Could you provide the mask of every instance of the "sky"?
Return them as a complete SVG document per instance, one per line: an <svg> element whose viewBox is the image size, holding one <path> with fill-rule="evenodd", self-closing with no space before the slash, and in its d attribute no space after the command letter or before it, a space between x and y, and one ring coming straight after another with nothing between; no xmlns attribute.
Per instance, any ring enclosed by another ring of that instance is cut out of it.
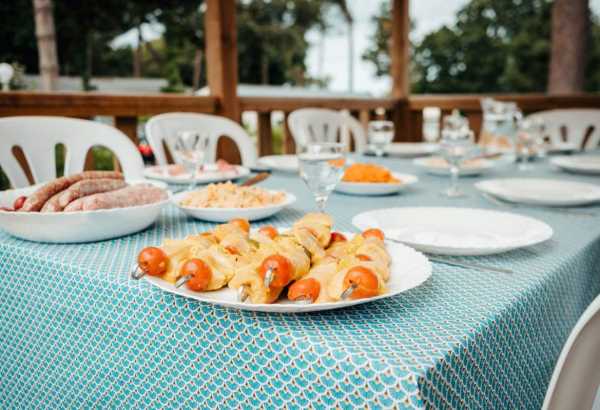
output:
<svg viewBox="0 0 600 410"><path fill-rule="evenodd" d="M329 89L333 91L349 91L348 63L349 53L346 25L339 21L326 35L324 40L317 31L307 33L307 39L311 45L308 52L306 63L310 75L320 77L325 76L330 77ZM366 93L376 96L384 95L390 88L389 78L379 78L375 76L375 67L370 63L362 60L361 56L370 43L375 27L372 17L377 14L382 0L347 0L349 8L354 18L354 40L355 46L354 59L354 93ZM410 5L410 15L416 26L411 34L411 38L418 41L426 34L439 28L444 25L452 25L455 19L456 12L470 0L411 0ZM130 44L136 45L136 34L132 31L120 36L113 42L114 46ZM162 27L153 27L146 25L143 29L145 39L153 39L159 37L162 32ZM593 14L600 15L600 0L590 0L590 4Z"/></svg>

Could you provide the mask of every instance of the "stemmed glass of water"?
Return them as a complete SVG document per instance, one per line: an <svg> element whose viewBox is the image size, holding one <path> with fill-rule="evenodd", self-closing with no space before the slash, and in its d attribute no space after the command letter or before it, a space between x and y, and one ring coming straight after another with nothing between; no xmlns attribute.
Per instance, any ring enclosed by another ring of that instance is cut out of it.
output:
<svg viewBox="0 0 600 410"><path fill-rule="evenodd" d="M298 152L300 175L314 196L318 208L320 212L324 212L327 201L330 194L334 189L342 177L346 163L345 153L346 149L346 145L342 143L324 142L315 142L299 147Z"/></svg>
<svg viewBox="0 0 600 410"><path fill-rule="evenodd" d="M474 133L469 129L467 119L457 114L453 114L444 118L444 126L441 137L440 144L442 154L448 163L451 180L450 187L443 192L444 195L450 198L464 197L465 193L458 187L458 180L462 161L467 158L472 151L474 146Z"/></svg>
<svg viewBox="0 0 600 410"><path fill-rule="evenodd" d="M371 121L368 125L368 134L369 144L377 157L382 157L388 148L394 137L394 124L390 121Z"/></svg>
<svg viewBox="0 0 600 410"><path fill-rule="evenodd" d="M191 182L188 189L194 189L196 185L196 177L200 168L204 163L209 142L209 138L206 134L202 134L196 131L191 131L187 130L178 132L171 145L176 161L182 165L190 176Z"/></svg>

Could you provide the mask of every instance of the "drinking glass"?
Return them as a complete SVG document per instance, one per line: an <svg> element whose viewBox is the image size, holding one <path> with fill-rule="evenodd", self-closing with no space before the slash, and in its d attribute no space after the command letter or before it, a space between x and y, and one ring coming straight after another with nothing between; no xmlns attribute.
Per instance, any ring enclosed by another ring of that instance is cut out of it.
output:
<svg viewBox="0 0 600 410"><path fill-rule="evenodd" d="M502 149L509 148L508 144L512 144L512 148L516 155L516 144L517 124L522 116L515 102L503 102L495 100L491 98L483 98L481 102L483 113L483 120L480 141L486 152L494 153L494 149Z"/></svg>
<svg viewBox="0 0 600 410"><path fill-rule="evenodd" d="M368 132L369 144L377 157L382 157L388 148L394 136L394 124L390 121L370 121L368 127Z"/></svg>
<svg viewBox="0 0 600 410"><path fill-rule="evenodd" d="M343 174L346 161L345 154L346 146L342 143L318 142L299 147L298 154L300 175L314 196L317 207L320 212L324 212L326 203L330 194L334 189L340 180Z"/></svg>
<svg viewBox="0 0 600 410"><path fill-rule="evenodd" d="M466 120L460 120L455 116L449 119L444 118L444 128L442 131L442 136L440 142L441 151L443 156L449 164L449 169L451 180L449 188L443 191L444 195L450 198L462 197L466 195L458 186L458 180L462 161L469 156L474 146L474 134L468 127Z"/></svg>
<svg viewBox="0 0 600 410"><path fill-rule="evenodd" d="M196 175L199 169L204 163L209 142L209 137L196 131L179 131L172 143L172 148L176 161L182 165L191 177L192 181L187 189L194 189L196 185Z"/></svg>
<svg viewBox="0 0 600 410"><path fill-rule="evenodd" d="M541 121L536 119L527 119L520 121L517 139L520 145L520 150L521 156L518 169L521 171L527 171L533 169L533 165L531 165L530 161L533 156L533 149L541 150L545 150L543 138L543 133L544 129Z"/></svg>

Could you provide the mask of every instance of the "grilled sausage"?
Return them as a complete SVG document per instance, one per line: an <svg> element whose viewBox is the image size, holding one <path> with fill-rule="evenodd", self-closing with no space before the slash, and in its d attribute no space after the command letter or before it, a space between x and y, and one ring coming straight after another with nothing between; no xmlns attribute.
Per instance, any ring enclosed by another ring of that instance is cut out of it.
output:
<svg viewBox="0 0 600 410"><path fill-rule="evenodd" d="M85 179L75 183L68 188L56 194L47 201L42 208L40 212L57 212L61 211L71 202L77 199L88 195L110 191L122 188L126 186L126 184L123 180L106 178L100 178L98 179Z"/></svg>
<svg viewBox="0 0 600 410"><path fill-rule="evenodd" d="M84 179L96 179L100 178L123 179L123 175L119 172L113 171L88 171L77 174L58 178L45 184L28 197L20 211L33 212L40 211L46 202L56 194L66 189L73 184Z"/></svg>
<svg viewBox="0 0 600 410"><path fill-rule="evenodd" d="M76 200L67 205L63 211L67 212L106 209L119 208L149 204L161 201L167 198L167 193L162 189L150 184L140 184L131 186L112 191L95 194L83 197Z"/></svg>

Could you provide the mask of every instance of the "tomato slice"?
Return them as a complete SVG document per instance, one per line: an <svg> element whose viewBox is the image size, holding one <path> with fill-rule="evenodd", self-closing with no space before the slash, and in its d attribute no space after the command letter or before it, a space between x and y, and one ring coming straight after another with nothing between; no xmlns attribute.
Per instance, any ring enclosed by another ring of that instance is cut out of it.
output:
<svg viewBox="0 0 600 410"><path fill-rule="evenodd" d="M270 287L275 288L280 288L285 286L292 280L292 271L293 267L289 259L279 254L275 254L264 259L258 270L259 275L264 279L268 270L272 271L273 278L270 284Z"/></svg>
<svg viewBox="0 0 600 410"><path fill-rule="evenodd" d="M21 208L22 208L27 198L26 196L19 196L14 202L13 207L15 211L17 211Z"/></svg>
<svg viewBox="0 0 600 410"><path fill-rule="evenodd" d="M379 281L377 275L372 270L362 266L356 266L350 269L349 269L344 278L344 288L346 289L353 286L354 290L350 296L351 299L369 298L377 295L379 290Z"/></svg>
<svg viewBox="0 0 600 410"><path fill-rule="evenodd" d="M346 236L339 232L332 232L331 234L330 241L329 245L331 246L333 243L338 242L346 242L347 240Z"/></svg>
<svg viewBox="0 0 600 410"><path fill-rule="evenodd" d="M181 277L189 275L192 277L186 282L186 286L191 290L196 291L203 291L207 289L212 277L212 270L206 263L199 259L195 258L185 261L180 270L180 275Z"/></svg>
<svg viewBox="0 0 600 410"><path fill-rule="evenodd" d="M230 254L235 255L240 255L240 253L238 249L236 247L232 246L226 246L225 248Z"/></svg>
<svg viewBox="0 0 600 410"><path fill-rule="evenodd" d="M302 299L309 300L313 302L317 299L320 293L320 283L316 279L312 278L304 278L306 279L301 279L295 282L289 287L288 292L288 298L291 300L295 300Z"/></svg>
<svg viewBox="0 0 600 410"><path fill-rule="evenodd" d="M138 265L142 271L146 274L154 276L159 276L164 274L167 270L169 261L167 256L163 250L159 248L155 247L146 247L139 253L138 258Z"/></svg>
<svg viewBox="0 0 600 410"><path fill-rule="evenodd" d="M250 231L250 224L248 220L246 219L240 218L236 218L229 221L230 224L236 225L240 228L247 233Z"/></svg>
<svg viewBox="0 0 600 410"><path fill-rule="evenodd" d="M361 235L365 238L374 237L379 239L383 241L385 237L385 236L382 230L380 229L374 228L373 228L365 230Z"/></svg>
<svg viewBox="0 0 600 410"><path fill-rule="evenodd" d="M279 235L278 230L274 227L270 225L266 226L264 226L259 229L259 233L260 233L272 239L273 239Z"/></svg>

